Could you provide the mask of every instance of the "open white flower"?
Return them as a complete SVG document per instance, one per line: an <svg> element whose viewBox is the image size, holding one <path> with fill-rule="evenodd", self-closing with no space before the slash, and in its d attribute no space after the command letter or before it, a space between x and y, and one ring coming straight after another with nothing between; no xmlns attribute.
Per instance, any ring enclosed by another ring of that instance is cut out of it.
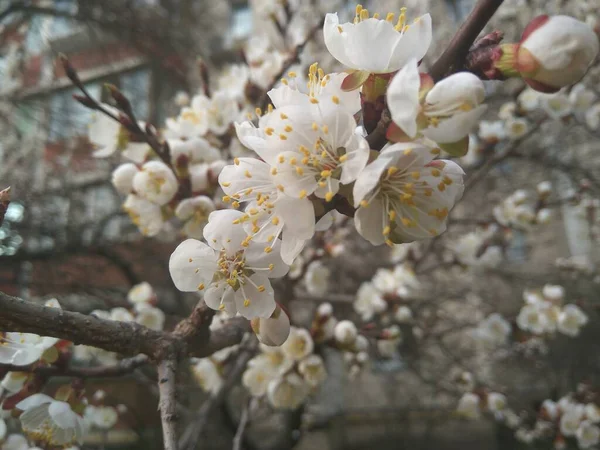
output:
<svg viewBox="0 0 600 450"><path fill-rule="evenodd" d="M281 350L292 360L298 361L311 354L314 348L314 343L307 329L292 327L288 338L285 343L281 346Z"/></svg>
<svg viewBox="0 0 600 450"><path fill-rule="evenodd" d="M485 98L485 91L482 81L473 74L466 72L460 72L443 79L432 87L422 84L417 65L417 61L413 59L404 66L392 80L387 91L387 104L393 120L410 139L416 137L418 133L440 144L447 144L459 142L466 137L486 110L486 106L481 104ZM429 88L428 92L423 96L423 90Z"/></svg>
<svg viewBox="0 0 600 450"><path fill-rule="evenodd" d="M213 361L209 358L201 358L193 361L192 371L194 378L203 390L212 394L215 395L219 392L223 383L223 380L217 367Z"/></svg>
<svg viewBox="0 0 600 450"><path fill-rule="evenodd" d="M249 319L256 317L270 317L275 308L274 294L269 278L281 277L287 273L288 267L281 259L278 241L268 246L253 241L246 234L241 224L242 212L231 210L219 210L210 214L208 223L204 230L204 235L209 245L197 240L189 239L180 244L171 256L169 263L170 274L177 288L185 292L193 292L204 291L204 300L211 309L224 310L232 316L237 312Z"/></svg>
<svg viewBox="0 0 600 450"><path fill-rule="evenodd" d="M140 324L148 328L155 330L162 330L164 326L165 318L165 314L161 309L145 304L138 304L136 310L136 315L135 319L136 323Z"/></svg>
<svg viewBox="0 0 600 450"><path fill-rule="evenodd" d="M320 261L313 261L308 265L304 279L307 291L312 295L318 296L326 294L329 287L329 283L331 272L331 270Z"/></svg>
<svg viewBox="0 0 600 450"><path fill-rule="evenodd" d="M305 381L310 385L314 387L319 385L326 379L327 375L323 360L320 356L312 354L299 362L298 369L299 373L303 376Z"/></svg>
<svg viewBox="0 0 600 450"><path fill-rule="evenodd" d="M176 166L180 165L184 157L189 164L202 163L210 163L221 158L220 151L214 147L206 140L200 137L195 137L186 140L174 139L168 140L172 164Z"/></svg>
<svg viewBox="0 0 600 450"><path fill-rule="evenodd" d="M358 231L362 236L374 245L409 242L438 235L445 231L448 213L463 194L463 171L456 163L446 160L433 160L434 155L429 147L416 142L395 144L383 150L378 158L364 169L354 185L354 206L358 208L355 217L355 224Z"/></svg>
<svg viewBox="0 0 600 450"><path fill-rule="evenodd" d="M226 92L228 96L240 102L243 102L245 98L245 89L249 80L250 75L250 71L247 65L243 64L232 64L225 68L225 69L221 74L218 81L219 86L219 90Z"/></svg>
<svg viewBox="0 0 600 450"><path fill-rule="evenodd" d="M505 122L506 129L506 133L509 138L515 140L519 139L526 135L530 128L529 123L525 118L518 118L510 118Z"/></svg>
<svg viewBox="0 0 600 450"><path fill-rule="evenodd" d="M127 195L127 197L123 205L124 211L128 213L132 222L137 226L141 233L145 236L154 236L158 234L164 225L164 221L160 206L146 199L134 194Z"/></svg>
<svg viewBox="0 0 600 450"><path fill-rule="evenodd" d="M587 316L577 305L569 304L564 306L558 316L557 327L558 331L569 336L574 337L578 335L582 326L583 326L589 321Z"/></svg>
<svg viewBox="0 0 600 450"><path fill-rule="evenodd" d="M600 428L589 421L585 419L579 426L576 433L576 436L578 444L581 449L585 449L590 448L594 446L600 442Z"/></svg>
<svg viewBox="0 0 600 450"><path fill-rule="evenodd" d="M490 392L487 397L487 407L489 411L494 412L499 412L505 409L507 404L507 400L504 394L494 392Z"/></svg>
<svg viewBox="0 0 600 450"><path fill-rule="evenodd" d="M68 402L58 401L44 394L35 394L16 404L16 408L23 411L20 417L21 424L24 432L36 440L40 440L52 446L65 446L77 443L83 443L84 425L83 418L72 410Z"/></svg>
<svg viewBox="0 0 600 450"><path fill-rule="evenodd" d="M240 158L235 160L235 164L226 166L219 176L219 182L223 190L227 194L226 201L235 201L234 206L242 202L247 202L246 213L240 218L246 232L251 235L254 242L273 243L281 236L281 256L286 264L290 264L302 250L306 241L314 236L315 228L315 217L313 204L306 198L295 198L285 195L277 186L275 178L269 165L255 158Z"/></svg>
<svg viewBox="0 0 600 450"><path fill-rule="evenodd" d="M484 230L479 230L465 234L449 244L449 247L460 262L468 266L493 267L497 266L502 261L502 252L500 248L496 246L488 246L485 241L494 233L494 229Z"/></svg>
<svg viewBox="0 0 600 450"><path fill-rule="evenodd" d="M309 393L309 387L305 381L300 376L295 373L290 373L284 377L272 381L268 386L267 397L272 406L279 409L296 409L305 401Z"/></svg>
<svg viewBox="0 0 600 450"><path fill-rule="evenodd" d="M203 239L203 230L208 222L208 218L211 212L215 210L215 206L214 203L210 197L202 195L186 199L180 202L175 210L175 214L180 220L184 221L183 231L185 235L191 238L199 239Z"/></svg>
<svg viewBox="0 0 600 450"><path fill-rule="evenodd" d="M418 17L409 24L406 19L406 8L402 8L398 18L394 25L394 13L387 14L385 21L374 17L369 18L369 13L359 5L356 10L355 22L340 24L337 14L327 14L325 20L323 29L325 44L333 57L348 68L367 73L376 73L381 74L395 72L404 66L410 59L421 60L425 55L431 42L432 36L431 18L429 14Z"/></svg>
<svg viewBox="0 0 600 450"><path fill-rule="evenodd" d="M480 403L480 398L476 394L470 393L465 393L459 401L457 408L457 413L464 417L471 419L475 419L479 418L481 414Z"/></svg>
<svg viewBox="0 0 600 450"><path fill-rule="evenodd" d="M239 119L240 113L238 104L235 98L231 96L228 91L223 89L214 92L207 107L208 121L209 129L217 135L222 135L226 133L229 128L235 121Z"/></svg>
<svg viewBox="0 0 600 450"><path fill-rule="evenodd" d="M101 429L106 430L111 429L118 421L118 413L116 409L112 407L108 406L88 406L85 412L85 416L90 419L93 425Z"/></svg>
<svg viewBox="0 0 600 450"><path fill-rule="evenodd" d="M497 313L493 313L480 323L476 331L476 336L485 342L495 345L501 345L505 344L512 330L509 322L501 315Z"/></svg>
<svg viewBox="0 0 600 450"><path fill-rule="evenodd" d="M178 187L177 179L169 167L161 161L149 161L143 165L141 170L133 176L133 188L139 196L159 205L163 205L169 202L173 198L177 191Z"/></svg>
<svg viewBox="0 0 600 450"><path fill-rule="evenodd" d="M326 75L322 69L316 63L310 66L308 77L308 91L304 92L296 83L295 74L290 81L277 88L270 90L268 94L275 108L293 105L309 108L319 105L319 108L327 108L339 106L350 114L355 114L361 109L360 99L360 95L357 90L349 91L342 90L342 84L347 75L346 73L332 73Z"/></svg>
<svg viewBox="0 0 600 450"><path fill-rule="evenodd" d="M147 282L142 282L132 287L128 293L127 297L129 302L133 304L143 303L147 303L151 301L155 298L155 294L153 289L151 285Z"/></svg>
<svg viewBox="0 0 600 450"><path fill-rule="evenodd" d="M52 337L45 337L34 334L15 332L0 332L0 363L21 366L25 366L33 363L39 360L44 354L48 350L56 344L60 339ZM62 308L56 299L51 299L44 303L46 307Z"/></svg>
<svg viewBox="0 0 600 450"><path fill-rule="evenodd" d="M380 293L370 281L362 283L357 292L356 298L353 304L354 309L361 317L362 321L369 321L377 314L384 312L387 308L387 302L381 297Z"/></svg>
<svg viewBox="0 0 600 450"><path fill-rule="evenodd" d="M164 136L169 139L190 139L204 136L208 131L209 126L208 111L210 104L210 100L206 97L202 95L198 95L193 98L190 107L184 107L177 118L168 118L165 122L167 128L164 131Z"/></svg>
<svg viewBox="0 0 600 450"><path fill-rule="evenodd" d="M578 408L573 408L564 412L560 420L560 430L563 435L567 437L571 436L575 436L583 420L583 410Z"/></svg>
<svg viewBox="0 0 600 450"><path fill-rule="evenodd" d="M522 307L516 320L518 327L523 330L528 331L534 334L539 335L543 334L547 332L551 332L555 330L556 325L553 320L553 315L547 314L548 310L546 305L538 304L529 304Z"/></svg>
<svg viewBox="0 0 600 450"><path fill-rule="evenodd" d="M269 383L278 376L274 371L270 370L269 366L262 364L249 364L242 377L242 383L248 390L253 397L260 397L266 394Z"/></svg>

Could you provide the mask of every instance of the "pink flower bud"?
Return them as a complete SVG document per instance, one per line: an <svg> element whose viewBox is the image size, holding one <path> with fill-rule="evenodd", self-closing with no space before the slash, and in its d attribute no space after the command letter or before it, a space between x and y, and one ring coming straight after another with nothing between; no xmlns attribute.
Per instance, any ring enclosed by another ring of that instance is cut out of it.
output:
<svg viewBox="0 0 600 450"><path fill-rule="evenodd" d="M571 17L561 15L557 16L540 16L531 21L525 30L516 54L516 67L526 81L533 89L544 92L554 92L565 86L573 84L581 79L599 52L599 44L598 37L588 25Z"/></svg>

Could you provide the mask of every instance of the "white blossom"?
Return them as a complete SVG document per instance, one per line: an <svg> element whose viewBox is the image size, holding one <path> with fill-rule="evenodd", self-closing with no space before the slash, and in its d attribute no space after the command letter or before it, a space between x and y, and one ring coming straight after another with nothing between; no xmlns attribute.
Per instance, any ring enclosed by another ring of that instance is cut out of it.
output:
<svg viewBox="0 0 600 450"><path fill-rule="evenodd" d="M131 194L127 196L123 206L124 211L128 213L132 222L136 225L142 234L146 236L156 236L160 231L164 224L164 220L160 206L135 194Z"/></svg>
<svg viewBox="0 0 600 450"><path fill-rule="evenodd" d="M505 344L512 330L509 322L501 315L497 313L493 313L486 318L485 320L481 322L476 330L476 336L485 342L495 345L501 345Z"/></svg>
<svg viewBox="0 0 600 450"><path fill-rule="evenodd" d="M209 245L197 240L189 239L180 244L171 256L169 263L169 270L176 287L183 292L195 292L204 291L204 300L211 309L223 310L232 315L237 312L249 319L256 317L270 317L275 308L274 294L269 278L281 277L287 273L288 267L281 259L278 240L267 246L249 239L241 224L243 213L235 210L219 210L211 213L203 234Z"/></svg>
<svg viewBox="0 0 600 450"><path fill-rule="evenodd" d="M563 435L568 437L571 436L575 436L579 427L582 422L582 411L578 409L572 409L567 411L561 416L560 423L560 430Z"/></svg>
<svg viewBox="0 0 600 450"><path fill-rule="evenodd" d="M362 283L357 292L356 298L353 304L355 310L361 317L362 321L369 321L377 314L381 313L387 309L387 303L381 296L379 291L374 287L373 283L367 282Z"/></svg>
<svg viewBox="0 0 600 450"><path fill-rule="evenodd" d="M346 346L352 345L355 341L358 334L358 331L354 323L348 320L342 320L335 325L334 334L335 340L340 344Z"/></svg>
<svg viewBox="0 0 600 450"><path fill-rule="evenodd" d="M269 346L280 346L286 341L290 333L290 319L281 307L277 306L272 315L268 318L254 318L251 322L252 329L260 341L262 343Z"/></svg>
<svg viewBox="0 0 600 450"><path fill-rule="evenodd" d="M323 29L325 44L333 57L346 67L367 73L388 73L397 71L412 59L421 60L428 50L432 37L431 18L429 14L418 17L410 24L406 19L406 8L402 9L396 24L393 23L394 17L390 12L384 21L374 17L370 18L367 10L357 7L354 23L346 23L340 24L337 14L327 14Z"/></svg>
<svg viewBox="0 0 600 450"><path fill-rule="evenodd" d="M143 304L139 304L136 309L136 313L135 322L148 328L159 331L163 329L165 320L165 316L164 312L160 309L149 305Z"/></svg>
<svg viewBox="0 0 600 450"><path fill-rule="evenodd" d="M558 331L569 336L574 337L578 335L582 326L583 326L589 321L587 316L577 305L569 304L564 306L558 316L557 327Z"/></svg>
<svg viewBox="0 0 600 450"><path fill-rule="evenodd" d="M174 196L178 189L178 183L177 179L169 167L161 161L149 161L143 165L141 170L134 175L133 180L133 188L139 196L151 202L159 205L163 205L169 202Z"/></svg>
<svg viewBox="0 0 600 450"><path fill-rule="evenodd" d="M326 379L327 373L322 359L319 355L312 354L300 361L298 367L299 372L310 386L318 386Z"/></svg>
<svg viewBox="0 0 600 450"><path fill-rule="evenodd" d="M486 109L486 105L481 105L485 97L483 82L473 74L466 72L460 72L452 75L435 84L424 96L420 95L424 88L422 84L416 60L410 60L391 81L386 95L388 107L393 120L409 138L415 138L418 133L441 144L456 143L468 135ZM419 122L427 124L419 126Z"/></svg>
<svg viewBox="0 0 600 450"><path fill-rule="evenodd" d="M328 290L331 270L320 261L313 261L308 265L304 279L305 281L307 291L312 295L320 296L325 295Z"/></svg>
<svg viewBox="0 0 600 450"><path fill-rule="evenodd" d="M142 282L132 287L128 293L127 297L129 302L133 304L143 303L147 303L151 301L155 298L155 294L153 289L151 285L147 282Z"/></svg>
<svg viewBox="0 0 600 450"><path fill-rule="evenodd" d="M433 237L445 231L447 215L463 192L463 170L452 161L442 160L433 160L435 156L429 147L414 142L395 144L383 150L377 159L363 170L354 186L354 206L358 208L355 215L355 224L358 231L362 236L374 245L408 242Z"/></svg>
<svg viewBox="0 0 600 450"><path fill-rule="evenodd" d="M44 394L35 394L18 403L15 407L23 411L20 417L21 424L24 432L36 440L43 441L53 446L64 446L83 442L84 425L82 417L74 412L69 404L65 402L56 400Z"/></svg>
<svg viewBox="0 0 600 450"><path fill-rule="evenodd" d="M307 330L302 328L292 327L288 338L281 347L281 349L287 357L293 360L298 361L311 354L314 348L314 343L312 338Z"/></svg>
<svg viewBox="0 0 600 450"><path fill-rule="evenodd" d="M211 212L215 210L215 205L211 198L207 196L201 195L191 198L185 199L179 203L175 211L175 215L184 222L183 231L186 236L192 238L199 239L203 239L203 230L208 222L208 218Z"/></svg>
<svg viewBox="0 0 600 450"><path fill-rule="evenodd" d="M56 344L60 339L52 337L45 337L34 334L15 332L0 333L0 363L21 366L25 366L33 363L42 358L45 352ZM62 308L56 299L50 299L45 303L45 307Z"/></svg>
<svg viewBox="0 0 600 450"><path fill-rule="evenodd" d="M600 428L589 421L585 420L579 425L579 427L576 432L576 436L578 444L581 449L585 449L590 448L594 446L600 442Z"/></svg>
<svg viewBox="0 0 600 450"><path fill-rule="evenodd" d="M478 419L481 415L480 402L480 398L476 395L472 393L465 393L459 401L457 408L457 413L464 417L471 419Z"/></svg>
<svg viewBox="0 0 600 450"><path fill-rule="evenodd" d="M592 29L586 24L568 16L560 15L548 17L538 22L535 29L528 28L529 34L521 41L518 51L517 59L524 77L535 80L553 88L558 88L572 84L581 79L598 53L599 49L598 38Z"/></svg>
<svg viewBox="0 0 600 450"><path fill-rule="evenodd" d="M127 163L119 165L113 172L112 175L112 183L117 191L123 194L128 194L132 192L133 186L133 180L135 176L139 171L136 165L132 163Z"/></svg>
<svg viewBox="0 0 600 450"><path fill-rule="evenodd" d="M505 409L507 404L507 399L503 394L492 392L487 395L487 407L489 411L494 412L499 412Z"/></svg>
<svg viewBox="0 0 600 450"><path fill-rule="evenodd" d="M194 378L200 387L207 392L215 395L219 392L223 382L220 372L214 362L209 358L201 358L193 361L192 371Z"/></svg>
<svg viewBox="0 0 600 450"><path fill-rule="evenodd" d="M269 383L267 393L268 400L274 408L283 409L297 409L305 400L309 393L309 387L305 381L298 375L294 373L290 373L284 377L275 380Z"/></svg>

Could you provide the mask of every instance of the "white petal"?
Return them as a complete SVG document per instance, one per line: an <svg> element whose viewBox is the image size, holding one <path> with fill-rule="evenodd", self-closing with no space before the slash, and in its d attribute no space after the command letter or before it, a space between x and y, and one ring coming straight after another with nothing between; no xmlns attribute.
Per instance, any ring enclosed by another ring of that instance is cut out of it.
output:
<svg viewBox="0 0 600 450"><path fill-rule="evenodd" d="M273 265L273 269L266 271L260 271L261 274L265 274L269 278L279 278L285 275L289 271L289 266L282 261L281 254L281 242L278 240L270 245L263 243L251 242L245 251L244 256L247 261L247 266L255 268L269 268L272 263ZM269 252L265 252L265 247L269 246L272 250Z"/></svg>
<svg viewBox="0 0 600 450"><path fill-rule="evenodd" d="M233 255L242 248L241 243L246 239L247 235L239 220L245 215L240 211L228 209L213 211L209 216L209 222L205 227L203 232L206 240L209 245L216 250L220 251L224 249L228 255ZM234 224L235 220L239 223Z"/></svg>
<svg viewBox="0 0 600 450"><path fill-rule="evenodd" d="M246 282L243 287L237 290L235 294L235 301L238 312L245 318L250 319L257 317L261 317L266 318L270 317L275 309L276 305L274 298L274 292L268 278L259 274L254 274L249 277L251 282ZM261 292L256 288L261 287L265 289Z"/></svg>
<svg viewBox="0 0 600 450"><path fill-rule="evenodd" d="M390 83L387 92L387 104L394 122L410 137L414 137L417 132L417 125L416 121L420 108L419 98L420 78L416 60L413 59L408 62L394 77Z"/></svg>
<svg viewBox="0 0 600 450"><path fill-rule="evenodd" d="M50 404L48 412L54 421L55 421L58 426L64 429L75 428L77 424L77 415L73 411L68 403L61 401L54 401Z"/></svg>
<svg viewBox="0 0 600 450"><path fill-rule="evenodd" d="M54 401L54 399L47 395L38 393L28 397L15 405L15 407L23 411L25 411L41 405L46 403L50 403Z"/></svg>
<svg viewBox="0 0 600 450"><path fill-rule="evenodd" d="M472 110L456 114L447 119L441 120L439 124L435 127L430 126L422 131L423 135L432 140L439 143L452 143L457 142L469 134L470 131L474 128L481 117L487 109L487 105L482 105Z"/></svg>
<svg viewBox="0 0 600 450"><path fill-rule="evenodd" d="M324 42L330 54L342 64L348 67L355 68L351 60L346 53L347 41L347 35L340 32L338 27L340 26L337 13L332 14L328 13L325 18L323 30L324 36Z"/></svg>
<svg viewBox="0 0 600 450"><path fill-rule="evenodd" d="M353 64L351 67L367 71L373 73L386 73L395 71L397 68L389 69L389 63L394 50L400 43L401 37L400 33L396 31L393 24L384 20L371 18L348 26L348 31L347 46L346 50Z"/></svg>
<svg viewBox="0 0 600 450"><path fill-rule="evenodd" d="M285 232L282 234L281 253L281 257L284 263L291 265L305 247L307 241L298 239L292 234Z"/></svg>
<svg viewBox="0 0 600 450"><path fill-rule="evenodd" d="M200 283L207 284L212 278L217 268L215 251L202 242L194 239L188 239L180 244L175 250L171 256L169 262L169 270L175 286L180 290L186 292L196 292Z"/></svg>
<svg viewBox="0 0 600 450"><path fill-rule="evenodd" d="M403 67L412 59L419 61L424 57L427 52L432 40L432 28L431 17L428 13L416 19L402 35L401 39L397 43L394 49L388 65L390 73Z"/></svg>
<svg viewBox="0 0 600 450"><path fill-rule="evenodd" d="M384 220L388 220L384 208L383 202L379 197L371 201L367 207L359 207L356 212L354 219L356 228L360 235L374 245L380 245L385 242L385 238L383 234L383 230L385 226Z"/></svg>
<svg viewBox="0 0 600 450"><path fill-rule="evenodd" d="M365 199L369 193L373 191L379 182L380 178L383 173L394 161L394 155L385 155L380 153L380 154L376 160L366 166L354 184L353 191L354 205L356 209L359 206L361 201Z"/></svg>
<svg viewBox="0 0 600 450"><path fill-rule="evenodd" d="M356 134L353 134L350 142L347 147L347 154L348 158L342 165L342 173L340 177L340 182L343 184L348 184L356 180L365 167L368 161L370 153L370 147L367 141L363 137Z"/></svg>
<svg viewBox="0 0 600 450"><path fill-rule="evenodd" d="M309 239L313 237L315 230L315 216L313 204L309 199L297 199L286 196L281 196L275 204L275 214L281 217L284 223L284 227L285 231L293 234L295 238L302 240Z"/></svg>
<svg viewBox="0 0 600 450"><path fill-rule="evenodd" d="M221 310L221 305L224 305L224 310L231 316L235 315L236 309L234 298L234 290L223 280L218 281L220 282L210 284L204 294L204 302L212 309L217 310Z"/></svg>
<svg viewBox="0 0 600 450"><path fill-rule="evenodd" d="M478 77L471 73L467 72L459 72L448 77L435 84L426 97L427 110L430 115L434 115L437 110L446 111L458 108L465 103L474 107L482 103L485 98L485 89L483 83Z"/></svg>

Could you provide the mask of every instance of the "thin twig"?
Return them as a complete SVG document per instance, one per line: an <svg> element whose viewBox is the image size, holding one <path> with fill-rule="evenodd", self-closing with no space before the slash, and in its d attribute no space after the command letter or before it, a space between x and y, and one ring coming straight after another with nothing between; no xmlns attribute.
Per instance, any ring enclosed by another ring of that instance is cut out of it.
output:
<svg viewBox="0 0 600 450"><path fill-rule="evenodd" d="M148 363L149 358L145 355L140 354L131 358L126 358L113 365L108 365L93 367L72 367L40 366L33 365L25 366L18 366L10 364L0 364L0 370L34 373L44 377L61 376L81 378L112 377L118 377L132 373L136 369Z"/></svg>
<svg viewBox="0 0 600 450"><path fill-rule="evenodd" d="M249 419L249 414L252 404L252 398L250 398L247 404L243 410L241 415L239 424L235 435L233 441L232 450L242 450L242 445L244 433L248 423Z"/></svg>
<svg viewBox="0 0 600 450"><path fill-rule="evenodd" d="M160 396L159 405L161 416L164 446L164 450L177 450L178 448L176 427L178 418L176 410L176 383L177 361L176 356L172 355L162 361L158 365L158 383Z"/></svg>
<svg viewBox="0 0 600 450"><path fill-rule="evenodd" d="M478 36L503 2L503 0L479 0L470 14L454 36L447 48L444 52L432 66L429 73L435 81L438 81L448 74L460 70L463 65L470 48Z"/></svg>

